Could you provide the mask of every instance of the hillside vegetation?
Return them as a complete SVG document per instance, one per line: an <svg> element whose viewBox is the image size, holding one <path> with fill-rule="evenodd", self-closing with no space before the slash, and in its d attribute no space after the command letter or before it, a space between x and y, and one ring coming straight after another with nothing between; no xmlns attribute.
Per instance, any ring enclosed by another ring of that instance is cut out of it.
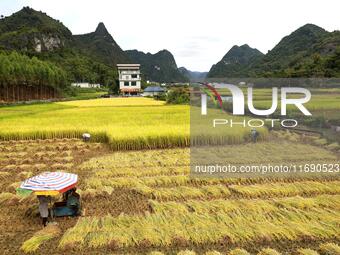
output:
<svg viewBox="0 0 340 255"><path fill-rule="evenodd" d="M132 61L141 64L141 71L143 76L145 80L160 82L186 82L190 80L183 75L177 67L177 65L173 56L170 52L166 50L162 50L154 54L141 52L136 50L128 50L126 52Z"/></svg>
<svg viewBox="0 0 340 255"><path fill-rule="evenodd" d="M50 17L45 13L33 9L29 7L26 7L10 16L0 19L0 49L7 53L14 51L17 53L52 63L63 70L66 74L67 84L74 82L83 82L98 83L110 88L111 91L117 93L119 88L117 81L118 75L116 69L116 64L121 63L130 63L134 62L142 64L142 72L145 78L160 82L175 82L186 81L186 78L178 71L176 63L171 53L165 50L155 54L152 58L142 59L137 59L124 52L108 31L103 23L100 22L94 32L80 35L72 35L69 29L65 26L61 22ZM48 84L42 84L42 86L53 86ZM158 66L160 70L153 68ZM20 97L16 94L15 98Z"/></svg>
<svg viewBox="0 0 340 255"><path fill-rule="evenodd" d="M222 59L216 64L212 66L208 74L208 77L239 77L243 76L247 74L249 65L254 62L262 58L265 55L256 49L252 48L246 44L241 46L233 46Z"/></svg>
<svg viewBox="0 0 340 255"><path fill-rule="evenodd" d="M222 59L222 60L212 67L208 74L208 78L231 77L340 77L340 31L329 32L313 24L306 24L282 39L274 48L264 55L246 45L240 46L234 46Z"/></svg>

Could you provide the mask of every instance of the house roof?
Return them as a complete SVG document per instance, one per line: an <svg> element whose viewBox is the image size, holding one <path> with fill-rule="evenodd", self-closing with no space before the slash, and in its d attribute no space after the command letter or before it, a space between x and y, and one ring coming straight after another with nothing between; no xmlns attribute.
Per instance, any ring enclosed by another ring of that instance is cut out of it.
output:
<svg viewBox="0 0 340 255"><path fill-rule="evenodd" d="M165 89L158 86L150 86L146 88L145 87L144 92L165 92Z"/></svg>
<svg viewBox="0 0 340 255"><path fill-rule="evenodd" d="M138 69L140 68L140 64L117 64L118 69Z"/></svg>

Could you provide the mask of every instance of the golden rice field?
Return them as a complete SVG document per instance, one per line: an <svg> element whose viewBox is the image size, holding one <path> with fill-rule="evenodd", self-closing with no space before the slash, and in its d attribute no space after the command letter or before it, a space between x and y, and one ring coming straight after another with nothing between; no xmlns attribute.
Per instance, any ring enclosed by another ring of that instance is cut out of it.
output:
<svg viewBox="0 0 340 255"><path fill-rule="evenodd" d="M80 138L83 132L89 132L95 141L107 142L108 141L113 149L132 149L177 146L187 146L189 143L189 110L188 106L168 106L161 102L146 98L114 98L110 99L103 99L85 100L44 104L4 107L0 108L0 113L2 117L0 119L0 138L6 140L11 139Z"/></svg>
<svg viewBox="0 0 340 255"><path fill-rule="evenodd" d="M1 254L19 254L30 251L36 254L47 254L47 252L35 253L34 251L38 249L41 243L52 239L56 236L60 236L63 232L75 222L75 219L65 219L56 226L52 226L45 230L41 230L41 222L37 213L37 208L38 204L35 196L26 197L26 198L18 196L15 189L19 186L21 181L45 171L65 171L69 172L74 171L75 167L89 157L93 157L93 155L102 155L109 152L105 145L98 143L85 143L77 139L67 139L62 139L30 140L0 141L0 183L1 187L0 198L0 244ZM55 254L61 254L56 252Z"/></svg>
<svg viewBox="0 0 340 255"><path fill-rule="evenodd" d="M2 254L156 254L255 255L275 254L312 255L340 254L340 173L327 176L319 176L238 178L199 178L190 174L190 145L189 107L184 105L171 105L145 98L115 98L4 107L0 108L0 210L0 249ZM218 148L218 158L213 151L197 152L198 159L228 162L234 165L328 163L340 163L340 145L315 135L304 135L288 132L259 129L260 138L258 143L249 143L249 129L236 128L228 131L223 130L226 146ZM44 171L67 171L79 174L78 190L82 200L82 216L77 218L56 218L54 224L42 229L37 208L38 204L35 196L21 197L15 191L21 181ZM93 142L85 143L78 139L84 131L93 134ZM204 137L204 141L213 144L217 141L210 137Z"/></svg>
<svg viewBox="0 0 340 255"><path fill-rule="evenodd" d="M6 141L0 142L0 182L3 189L0 195L0 230L2 234L0 246L4 254L174 254L337 254L339 247L340 180L338 176L311 178L307 176L300 178L237 178L194 178L189 175L189 149L185 148L116 152L110 152L104 145L95 143L84 143L76 139L36 140ZM15 189L23 179L43 171L52 169L76 172L80 179L78 190L82 197L83 215L78 218L55 218L56 224L42 230L37 212L37 199L33 196L22 198L15 194ZM325 146L315 146L289 134L290 139L277 138L273 141L265 141L254 144L230 145L224 156L226 160L237 164L263 162L281 163L289 161L300 162L339 162L339 153L330 150ZM280 132L276 137L289 135ZM242 152L248 156L245 161ZM280 147L275 146L279 141Z"/></svg>
<svg viewBox="0 0 340 255"><path fill-rule="evenodd" d="M338 216L340 208L340 180L337 175L330 178L311 179L307 177L296 179L278 178L240 179L194 178L189 176L189 151L185 149L172 149L134 152L119 152L100 158L94 158L82 164L79 172L87 172L88 178L81 184L82 196L94 198L98 196L113 196L122 191L141 196L137 202L139 204L147 204L148 210L136 213L121 213L117 215L101 212L99 217L97 210L92 210L86 215L78 220L76 225L65 232L58 245L60 250L75 249L81 251L102 249L119 252L139 251L145 253L158 254L193 254L293 254L307 254L311 251L324 254L320 248L324 242L339 243L339 221ZM339 156L325 149L306 144L300 144L301 147L292 147L295 142L286 142L281 145L282 151L268 151L266 146L272 146L270 141L262 144L235 145L230 147L229 160L244 162L237 155L239 149L256 151L247 162L256 161L259 156L276 155L274 163L293 159L302 162L316 159L332 161L339 160ZM308 151L315 150L315 154L304 154L304 150Z"/></svg>
<svg viewBox="0 0 340 255"><path fill-rule="evenodd" d="M158 148L185 147L190 145L190 139L193 144L238 144L248 141L250 128L246 128L239 126L227 129L223 126L210 129L208 133L201 131L212 125L211 118L230 118L231 116L218 110L209 110L209 117L205 123L201 115L199 124L190 127L190 111L188 105L168 105L161 101L157 101L150 98L107 98L103 99L84 100L28 105L24 105L0 107L0 140L71 138L80 138L84 132L91 133L93 141L109 143L113 150L128 150ZM339 90L325 90L314 90L311 102L307 103L307 108L316 114L326 110L332 114L340 107L339 101L340 95ZM267 108L271 103L269 89L256 89L255 105L260 108ZM268 136L267 128L259 128L260 140L266 140ZM235 122L248 118L233 116ZM192 113L199 108L191 107Z"/></svg>
<svg viewBox="0 0 340 255"><path fill-rule="evenodd" d="M80 138L82 134L86 132L91 134L94 141L109 143L111 148L115 150L185 147L190 145L190 113L188 105L167 105L163 102L147 98L111 98L107 99L96 99L29 105L12 106L0 108L0 140L24 139ZM236 144L249 140L249 128L236 127L227 131L223 130L223 143ZM210 143L220 143L221 132L219 131L206 139ZM268 131L264 128L258 130L262 133L261 138L265 139Z"/></svg>

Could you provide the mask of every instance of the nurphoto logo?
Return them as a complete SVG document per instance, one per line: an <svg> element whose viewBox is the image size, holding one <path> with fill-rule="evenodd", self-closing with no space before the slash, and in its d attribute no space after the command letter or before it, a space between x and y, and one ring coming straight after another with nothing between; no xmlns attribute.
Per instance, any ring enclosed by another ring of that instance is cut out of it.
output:
<svg viewBox="0 0 340 255"><path fill-rule="evenodd" d="M280 110L280 116L287 116L287 105L293 105L306 116L312 116L311 112L303 105L311 100L311 93L308 89L299 87L280 87L280 103L281 101ZM202 83L204 87L210 90L212 97L217 99L220 106L223 110L223 102L231 101L221 96L217 89L226 89L231 92L232 110L232 115L245 115L245 96L241 88L235 85L231 84L218 83L213 85L206 83ZM261 127L265 125L265 123L270 124L273 128L276 122L280 122L281 126L286 127L295 127L298 125L298 121L294 119L271 119L268 118L264 119L252 119L234 122L232 119L213 119L213 127L220 125L230 125L231 128L236 125L240 125L246 127ZM254 93L252 87L247 87L247 104L249 112L253 115L260 116L268 116L276 112L278 106L279 88L275 87L272 88L272 103L270 109L256 109L253 102L253 97ZM201 115L207 115L208 104L207 101L207 93L201 93ZM289 98L289 95L294 96L299 95L299 98Z"/></svg>

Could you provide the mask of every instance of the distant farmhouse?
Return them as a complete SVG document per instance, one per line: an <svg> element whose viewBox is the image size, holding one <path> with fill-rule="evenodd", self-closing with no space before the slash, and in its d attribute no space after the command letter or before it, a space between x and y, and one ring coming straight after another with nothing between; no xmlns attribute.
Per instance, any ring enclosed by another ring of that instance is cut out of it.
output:
<svg viewBox="0 0 340 255"><path fill-rule="evenodd" d="M119 75L119 83L120 91L124 96L139 95L141 92L141 79L140 68L140 64L117 64L118 71Z"/></svg>
<svg viewBox="0 0 340 255"><path fill-rule="evenodd" d="M143 96L153 96L151 97L155 96L160 95L165 93L166 91L165 89L159 86L150 86L146 88L145 88L143 92Z"/></svg>
<svg viewBox="0 0 340 255"><path fill-rule="evenodd" d="M93 84L85 82L81 82L83 83L71 83L71 86L75 87L84 88L100 88L101 85L99 84Z"/></svg>

